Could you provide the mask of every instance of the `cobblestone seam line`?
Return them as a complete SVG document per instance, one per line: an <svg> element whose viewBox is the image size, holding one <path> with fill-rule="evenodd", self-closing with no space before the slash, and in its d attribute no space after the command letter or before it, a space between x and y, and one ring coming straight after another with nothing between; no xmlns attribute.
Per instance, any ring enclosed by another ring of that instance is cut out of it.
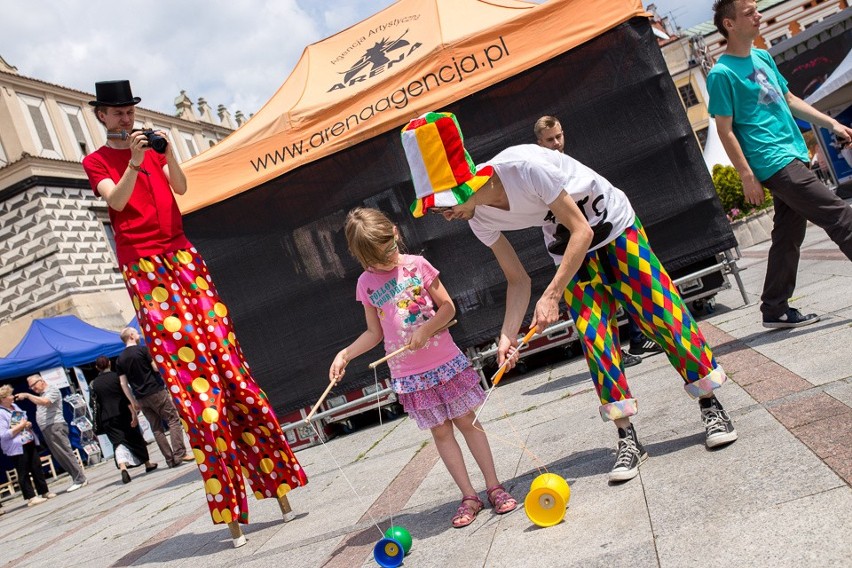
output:
<svg viewBox="0 0 852 568"><path fill-rule="evenodd" d="M822 387L818 387L754 350L741 341L708 322L701 322L699 326L710 344L714 349L714 353L728 375L814 453L848 484L852 487L852 446L849 442L852 437L852 408L826 393Z"/></svg>
<svg viewBox="0 0 852 568"><path fill-rule="evenodd" d="M149 552L153 550L160 544L181 531L184 528L197 520L208 512L208 505L203 505L194 511L179 518L175 521L124 556L114 562L110 567L125 567L130 566Z"/></svg>
<svg viewBox="0 0 852 568"><path fill-rule="evenodd" d="M410 460L357 523L372 523L371 519L379 520L393 513L397 513L403 509L410 498L437 462L439 457L434 443L429 443ZM349 568L362 565L371 554L373 547L381 537L373 525L368 528L350 535L331 553L328 561L324 564L322 568ZM383 529L387 528L388 523L380 523Z"/></svg>

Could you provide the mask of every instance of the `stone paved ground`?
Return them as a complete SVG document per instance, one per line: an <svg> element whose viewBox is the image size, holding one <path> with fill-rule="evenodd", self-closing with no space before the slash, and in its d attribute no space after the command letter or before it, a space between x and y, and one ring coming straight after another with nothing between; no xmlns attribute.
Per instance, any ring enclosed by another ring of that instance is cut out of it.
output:
<svg viewBox="0 0 852 568"><path fill-rule="evenodd" d="M284 525L275 502L252 502L247 546L233 550L227 530L210 522L198 473L192 466L134 474L133 482L124 486L110 462L89 468L90 486L28 509L19 496L4 501L5 516L0 517L0 564L7 566L232 566L375 566L371 553L390 517L410 530L415 543L404 564L408 567L591 566L790 566L848 566L852 551L852 407L852 266L820 230L811 228L804 246L795 306L822 314L822 322L796 331L764 331L756 304L764 276L767 245L756 245L742 252L743 278L752 303L746 306L736 289L719 293L716 313L703 317L700 325L732 380L718 394L736 423L740 438L734 445L713 452L705 449L697 405L684 394L677 376L660 355L628 370L634 394L641 400L636 429L651 455L634 481L610 487L605 478L614 458L613 426L601 422L584 363L578 359L560 362L502 381L483 414L500 476L516 497L523 498L537 473L547 470L565 478L571 486L571 500L562 523L546 529L533 525L522 510L499 517L486 508L469 528L455 531L449 524L459 498L427 432L420 432L407 417L371 427L296 454L310 477L309 485L290 494L298 518ZM467 456L475 484L484 490L482 479ZM58 492L71 483L65 476L51 485Z"/></svg>

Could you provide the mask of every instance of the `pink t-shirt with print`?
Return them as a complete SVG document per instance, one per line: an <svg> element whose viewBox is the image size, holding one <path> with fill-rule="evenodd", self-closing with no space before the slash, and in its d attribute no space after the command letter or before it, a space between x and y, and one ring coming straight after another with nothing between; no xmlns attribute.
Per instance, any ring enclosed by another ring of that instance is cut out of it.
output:
<svg viewBox="0 0 852 568"><path fill-rule="evenodd" d="M436 308L427 290L439 273L424 257L412 255L399 255L398 266L392 270L376 272L366 271L359 277L356 293L356 299L368 306L376 308L383 329L385 350L389 353L407 344L414 331L435 315ZM406 351L388 360L392 378L404 377L432 370L450 361L460 353L449 332L444 330L429 339L423 348L413 351Z"/></svg>

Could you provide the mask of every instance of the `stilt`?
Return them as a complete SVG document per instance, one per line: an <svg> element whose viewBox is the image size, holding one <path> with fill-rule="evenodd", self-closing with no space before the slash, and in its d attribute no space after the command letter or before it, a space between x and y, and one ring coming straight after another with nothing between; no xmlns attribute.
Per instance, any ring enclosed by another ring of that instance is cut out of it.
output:
<svg viewBox="0 0 852 568"><path fill-rule="evenodd" d="M230 531L233 541L234 548L238 548L246 544L246 537L242 532L239 524L236 520L227 524Z"/></svg>
<svg viewBox="0 0 852 568"><path fill-rule="evenodd" d="M284 522L288 522L294 519L296 515L289 503L289 501L286 495L283 496L279 497L278 496L277 500L282 513Z"/></svg>

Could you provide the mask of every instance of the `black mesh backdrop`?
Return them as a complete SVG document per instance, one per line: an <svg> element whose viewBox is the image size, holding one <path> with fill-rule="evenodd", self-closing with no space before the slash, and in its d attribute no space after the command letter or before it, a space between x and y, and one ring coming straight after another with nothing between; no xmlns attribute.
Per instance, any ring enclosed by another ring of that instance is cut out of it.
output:
<svg viewBox="0 0 852 568"><path fill-rule="evenodd" d="M278 411L286 412L314 403L327 384L327 370L335 353L365 330L363 309L354 299L356 280L362 269L348 254L341 226L348 210L361 204L382 209L399 225L409 252L425 255L442 273L442 279L457 304L459 321L452 334L462 348L487 342L497 335L502 321L506 282L491 252L477 241L465 224L431 216L415 221L407 211L414 194L398 133L397 129L305 166L228 200L186 216L186 231L206 258L220 292L234 315L239 339L257 379ZM531 126L542 113L560 117L567 137L566 151L601 173L627 193L646 226L655 250L670 270L685 268L736 245L682 107L647 20L636 18L553 60L441 109L456 112L474 161L483 161L509 145L534 142ZM533 278L535 293L543 290L555 270L543 247L539 228L508 235ZM345 389L371 385L373 378L366 365L383 354L380 347L350 364Z"/></svg>

